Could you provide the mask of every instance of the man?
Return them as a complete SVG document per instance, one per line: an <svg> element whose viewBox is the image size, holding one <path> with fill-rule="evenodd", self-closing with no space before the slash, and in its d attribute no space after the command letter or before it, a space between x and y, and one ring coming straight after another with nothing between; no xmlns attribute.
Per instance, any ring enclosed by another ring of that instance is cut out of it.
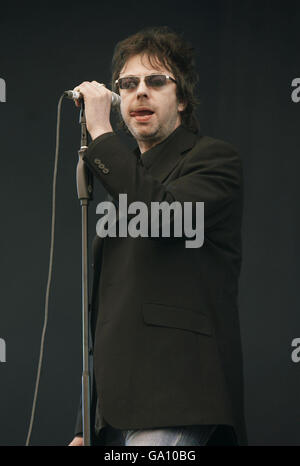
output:
<svg viewBox="0 0 300 466"><path fill-rule="evenodd" d="M118 43L113 58L113 89L121 95L120 115L139 148L132 152L114 131L110 122L111 92L96 81L82 83L75 88L84 95L87 125L92 140L85 157L86 163L103 185L114 202L118 201L119 194L126 193L128 204L140 200L150 207L153 202L192 203L194 215L196 202L204 202L204 244L197 248L186 248L184 233L180 239L172 231L176 218L175 214L170 216L170 238L163 237L159 218L159 237L96 237L94 244L94 273L91 312L96 402L96 429L104 445L197 445L216 444L247 445L244 416L243 369L237 301L241 256L242 178L241 160L233 147L227 143L200 134L194 112L196 100L194 96L196 80L192 49L181 37L164 27L144 30ZM75 436L70 445L82 445L82 425L80 411Z"/></svg>

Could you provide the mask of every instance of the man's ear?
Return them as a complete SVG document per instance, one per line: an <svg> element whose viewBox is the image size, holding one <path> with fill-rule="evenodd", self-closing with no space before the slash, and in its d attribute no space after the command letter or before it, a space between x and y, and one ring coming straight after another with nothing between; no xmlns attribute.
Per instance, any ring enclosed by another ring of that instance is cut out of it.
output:
<svg viewBox="0 0 300 466"><path fill-rule="evenodd" d="M184 111L187 105L185 102L179 102L178 105L178 111L180 112Z"/></svg>

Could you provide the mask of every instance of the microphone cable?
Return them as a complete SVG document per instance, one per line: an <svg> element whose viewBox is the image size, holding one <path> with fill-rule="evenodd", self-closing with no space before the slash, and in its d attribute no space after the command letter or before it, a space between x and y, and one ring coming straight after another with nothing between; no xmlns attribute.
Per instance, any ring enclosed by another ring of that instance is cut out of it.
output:
<svg viewBox="0 0 300 466"><path fill-rule="evenodd" d="M53 266L53 255L54 249L55 227L56 205L56 190L57 172L60 137L60 131L61 111L62 101L65 96L63 93L58 102L57 111L56 138L55 159L54 166L52 190L52 209L51 230L50 251L48 275L45 300L44 317L44 322L42 332L40 347L40 352L37 372L35 388L30 421L26 442L26 446L29 446L30 439L33 425L36 406L39 385L40 379L44 348L45 337L48 320L48 313L49 297Z"/></svg>
<svg viewBox="0 0 300 466"><path fill-rule="evenodd" d="M36 380L34 395L29 426L26 441L26 446L29 446L31 436L35 413L42 364L44 349L45 336L48 322L48 314L49 298L52 274L53 266L53 256L54 248L55 228L56 206L56 191L57 171L59 151L60 137L61 110L63 98L73 99L77 98L77 94L72 91L65 91L59 99L57 109L56 138L55 156L52 189L52 208L51 231L49 262L48 275L45 299L44 317L44 321L41 338L39 359ZM112 107L117 107L120 103L121 100L119 95L112 92Z"/></svg>

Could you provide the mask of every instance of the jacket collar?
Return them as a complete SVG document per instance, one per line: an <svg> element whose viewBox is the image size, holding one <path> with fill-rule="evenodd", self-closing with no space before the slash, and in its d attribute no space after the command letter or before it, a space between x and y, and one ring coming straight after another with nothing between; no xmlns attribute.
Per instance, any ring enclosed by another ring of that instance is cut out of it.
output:
<svg viewBox="0 0 300 466"><path fill-rule="evenodd" d="M152 176L160 181L164 181L175 166L181 159L184 153L192 148L201 134L199 133L196 134L181 125L180 125L163 141L141 155L138 147L135 150L136 155L140 157L142 165L146 167Z"/></svg>

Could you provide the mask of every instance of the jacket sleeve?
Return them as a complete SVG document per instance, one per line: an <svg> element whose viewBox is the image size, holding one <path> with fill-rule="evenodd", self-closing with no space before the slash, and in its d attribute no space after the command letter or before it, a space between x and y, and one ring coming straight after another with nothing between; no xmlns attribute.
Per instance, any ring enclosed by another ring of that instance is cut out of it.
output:
<svg viewBox="0 0 300 466"><path fill-rule="evenodd" d="M116 133L106 133L93 141L90 145L84 159L89 167L113 198L118 199L119 193L126 193L128 206L131 202L140 201L146 204L150 213L150 202L165 202L170 204L177 200L182 206L184 202L191 202L194 215L197 202L204 202L204 221L206 230L213 228L230 214L230 203L239 196L242 182L242 170L240 157L232 146L226 142L211 138L207 138L205 143L198 144L188 153L182 156L184 158L179 177L165 184L152 176L135 155L124 143ZM170 215L170 223L174 222L174 215ZM158 230L161 231L161 224Z"/></svg>

